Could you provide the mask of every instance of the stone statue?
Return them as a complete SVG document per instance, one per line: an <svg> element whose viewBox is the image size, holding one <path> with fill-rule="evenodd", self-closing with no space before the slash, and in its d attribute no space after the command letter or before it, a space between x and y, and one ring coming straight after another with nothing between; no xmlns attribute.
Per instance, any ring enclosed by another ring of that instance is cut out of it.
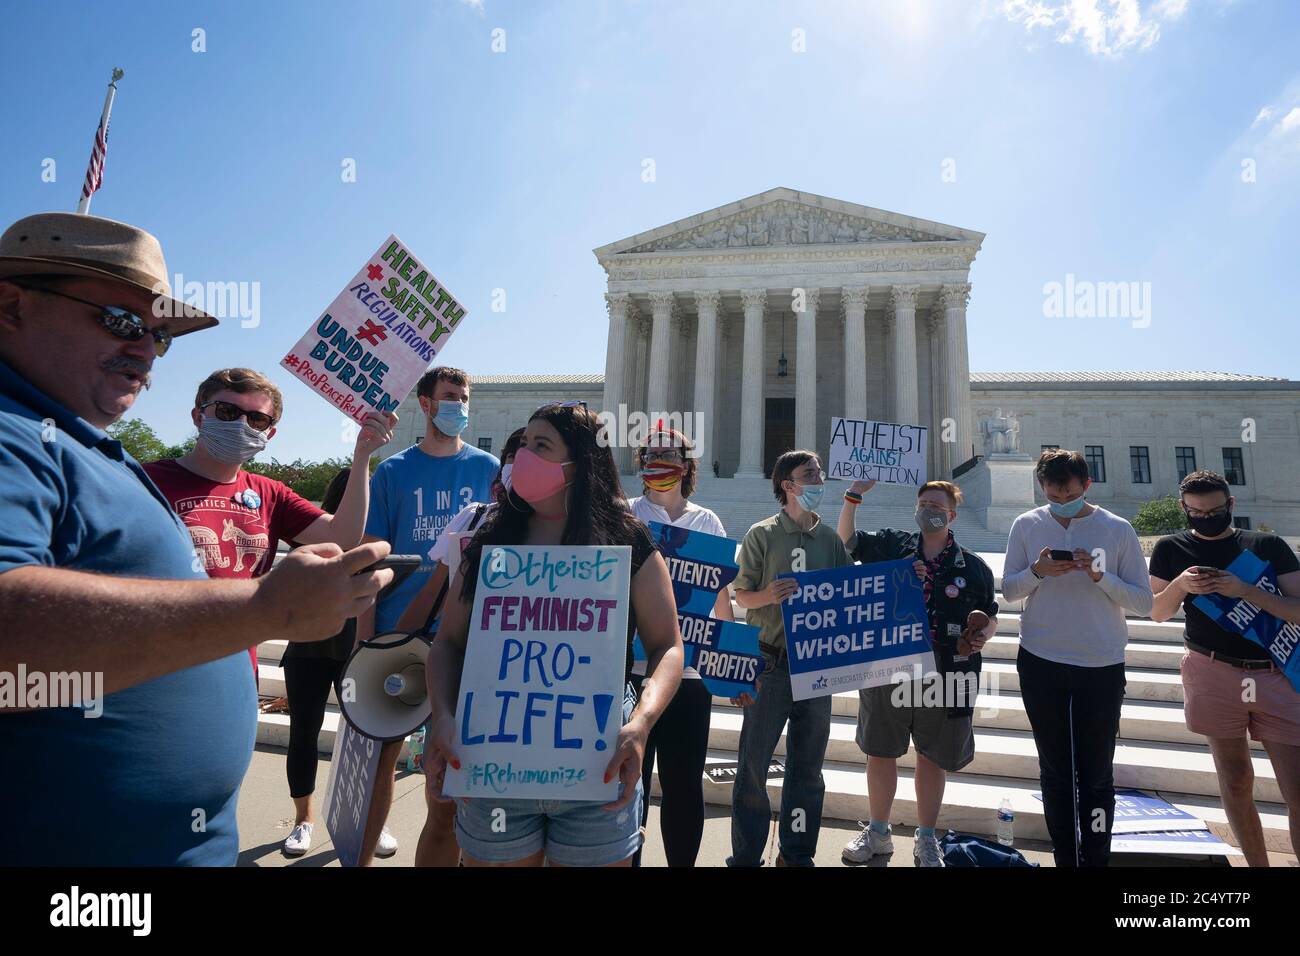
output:
<svg viewBox="0 0 1300 956"><path fill-rule="evenodd" d="M759 216L750 224L750 233L749 237L750 245L757 246L767 245L769 240L769 224L767 219Z"/></svg>
<svg viewBox="0 0 1300 956"><path fill-rule="evenodd" d="M744 222L736 221L731 227L730 236L728 242L728 246L743 246L747 245L747 238L748 228Z"/></svg>
<svg viewBox="0 0 1300 956"><path fill-rule="evenodd" d="M985 455L1022 455L1019 440L1020 422L1014 412L1003 413L1002 407L997 407L992 416L981 419L980 428L983 437Z"/></svg>
<svg viewBox="0 0 1300 956"><path fill-rule="evenodd" d="M790 241L795 244L803 244L809 242L809 234L810 224L808 219L801 209L796 213L792 223Z"/></svg>

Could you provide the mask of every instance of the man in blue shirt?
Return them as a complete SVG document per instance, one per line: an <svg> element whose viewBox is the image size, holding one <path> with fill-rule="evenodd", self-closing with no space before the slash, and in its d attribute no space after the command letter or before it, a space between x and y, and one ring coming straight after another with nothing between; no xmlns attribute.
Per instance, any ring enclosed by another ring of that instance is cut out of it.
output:
<svg viewBox="0 0 1300 956"><path fill-rule="evenodd" d="M257 581L209 581L185 528L137 461L102 430L129 410L174 337L210 327L217 320L170 298L161 248L153 236L132 226L85 215L53 213L24 218L0 235L0 531L0 760L6 778L0 790L0 865L234 865L237 855L236 803L255 737L256 709L245 649L251 632L272 631L293 640L322 639L369 606L392 572L357 574L389 551L381 542L344 554L337 545L308 546Z"/></svg>
<svg viewBox="0 0 1300 956"><path fill-rule="evenodd" d="M403 611L432 575L436 564L428 557L435 540L454 516L471 502L491 500L490 489L500 465L495 456L464 443L460 436L467 425L471 381L467 372L442 365L426 372L415 388L426 421L425 433L421 441L381 462L371 480L371 498L364 541L387 540L396 553L421 555L422 567L358 620L358 641L395 630ZM402 741L386 743L381 752L369 817L361 852L363 866L370 860L391 805L393 776ZM454 821L454 814L443 814Z"/></svg>

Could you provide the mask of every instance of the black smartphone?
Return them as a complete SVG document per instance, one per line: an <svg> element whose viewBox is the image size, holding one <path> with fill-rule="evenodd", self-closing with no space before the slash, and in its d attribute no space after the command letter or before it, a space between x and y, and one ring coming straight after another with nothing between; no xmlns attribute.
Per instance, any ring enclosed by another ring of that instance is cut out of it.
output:
<svg viewBox="0 0 1300 956"><path fill-rule="evenodd" d="M1057 549L1052 549L1049 554L1051 559L1057 561L1074 561L1075 557L1072 551Z"/></svg>
<svg viewBox="0 0 1300 956"><path fill-rule="evenodd" d="M381 600L386 597L410 575L419 568L422 558L418 555L389 554L388 556L363 569L357 574L362 574L381 569L392 569L394 573L393 580L377 594L376 601Z"/></svg>
<svg viewBox="0 0 1300 956"><path fill-rule="evenodd" d="M1197 566L1193 569L1197 575L1216 575L1221 573L1221 570L1217 568L1205 566Z"/></svg>

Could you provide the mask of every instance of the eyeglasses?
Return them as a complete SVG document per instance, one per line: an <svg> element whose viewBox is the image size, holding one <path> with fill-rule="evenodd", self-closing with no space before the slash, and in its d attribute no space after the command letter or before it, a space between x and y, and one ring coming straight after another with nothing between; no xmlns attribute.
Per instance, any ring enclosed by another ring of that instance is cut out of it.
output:
<svg viewBox="0 0 1300 956"><path fill-rule="evenodd" d="M814 473L807 472L792 474L790 479L797 483L812 484L820 484L825 482L826 473L820 470Z"/></svg>
<svg viewBox="0 0 1300 956"><path fill-rule="evenodd" d="M680 450L674 449L662 449L648 448L644 450L642 458L646 461L654 461L681 462L684 460L684 456Z"/></svg>
<svg viewBox="0 0 1300 956"><path fill-rule="evenodd" d="M1229 511L1229 506L1225 505L1208 512L1205 512L1190 508L1184 508L1185 514L1191 518L1219 518L1224 516Z"/></svg>
<svg viewBox="0 0 1300 956"><path fill-rule="evenodd" d="M201 411L210 406L214 406L214 414L217 419L228 422L236 421L243 417L247 420L248 425L258 431L267 431L276 423L274 418L264 413L248 411L228 402L219 400L213 400L197 407Z"/></svg>
<svg viewBox="0 0 1300 956"><path fill-rule="evenodd" d="M116 337L128 341L138 341L146 335L151 335L154 341L155 356L161 358L166 354L173 340L173 334L164 327L150 329L142 317L126 309L113 306L106 306L59 291L39 286L21 285L25 289L57 296L89 306L99 311L97 318L99 325Z"/></svg>

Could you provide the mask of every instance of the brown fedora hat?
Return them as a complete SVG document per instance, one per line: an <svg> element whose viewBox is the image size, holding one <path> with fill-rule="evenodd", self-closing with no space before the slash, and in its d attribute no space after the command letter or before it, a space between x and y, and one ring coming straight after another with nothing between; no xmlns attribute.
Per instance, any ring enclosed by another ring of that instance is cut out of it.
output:
<svg viewBox="0 0 1300 956"><path fill-rule="evenodd" d="M217 318L172 297L161 246L153 235L136 227L104 218L72 213L53 212L28 216L14 223L0 237L0 279L30 275L64 275L106 279L127 284L156 297L154 315L168 317L167 327L175 337L217 325Z"/></svg>

